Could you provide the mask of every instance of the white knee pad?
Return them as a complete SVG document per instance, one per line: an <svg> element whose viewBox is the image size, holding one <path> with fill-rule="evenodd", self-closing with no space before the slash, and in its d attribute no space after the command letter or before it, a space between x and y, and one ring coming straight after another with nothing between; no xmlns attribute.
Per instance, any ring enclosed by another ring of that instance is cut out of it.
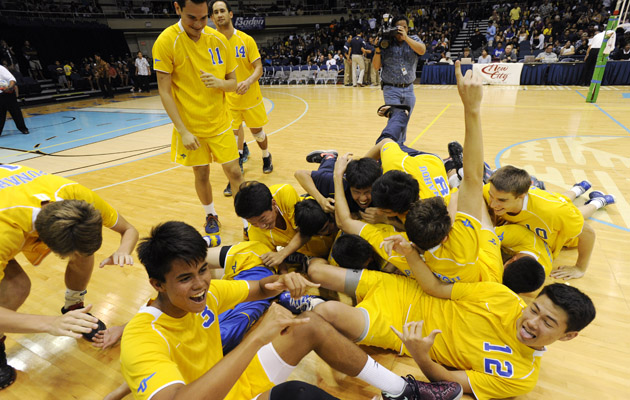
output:
<svg viewBox="0 0 630 400"><path fill-rule="evenodd" d="M252 133L253 136L257 142L262 142L266 139L266 135L263 129L260 132L256 133Z"/></svg>

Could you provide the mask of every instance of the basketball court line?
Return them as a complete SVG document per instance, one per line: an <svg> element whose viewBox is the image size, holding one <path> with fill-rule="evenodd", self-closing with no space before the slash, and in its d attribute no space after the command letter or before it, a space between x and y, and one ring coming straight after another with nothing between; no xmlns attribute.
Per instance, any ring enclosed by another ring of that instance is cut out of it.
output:
<svg viewBox="0 0 630 400"><path fill-rule="evenodd" d="M267 134L269 136L279 132L283 130L297 122L305 116L309 109L309 103L301 97L286 93L280 92L278 93L297 98L303 102L305 106L304 112L291 122ZM181 167L181 165L176 165L176 166L127 180L120 182L93 189L91 190L99 190L138 180L159 174ZM169 150L153 155L121 163L78 173L75 174L65 175L65 177L69 177L82 174L93 172L118 166L163 154L170 152L170 148ZM273 107L267 112L268 114L275 108ZM253 140L246 143L251 144L256 140ZM269 99L273 106L274 103Z"/></svg>
<svg viewBox="0 0 630 400"><path fill-rule="evenodd" d="M628 128L613 117L596 103L590 103L594 106L607 116L614 122L620 126L622 128L629 134L630 134L630 129L628 129ZM574 91L584 99L586 100L586 97L577 90Z"/></svg>
<svg viewBox="0 0 630 400"><path fill-rule="evenodd" d="M423 131L421 131L419 135L409 144L410 147L414 145L423 135L444 113L451 105L449 102L443 110L425 127Z"/></svg>
<svg viewBox="0 0 630 400"><path fill-rule="evenodd" d="M521 142L515 143L503 149L499 152L495 158L495 164L496 168L500 168L501 166L500 158L505 152L515 147L526 143L539 141L553 139L566 139L568 136L557 136L553 137L549 137L526 140ZM595 221L607 226L621 230L626 232L630 232L630 228L623 227L610 222L605 221L595 218L591 217L590 220ZM580 135L578 136L572 136L569 138L580 137L599 137L622 138L628 138L624 135Z"/></svg>

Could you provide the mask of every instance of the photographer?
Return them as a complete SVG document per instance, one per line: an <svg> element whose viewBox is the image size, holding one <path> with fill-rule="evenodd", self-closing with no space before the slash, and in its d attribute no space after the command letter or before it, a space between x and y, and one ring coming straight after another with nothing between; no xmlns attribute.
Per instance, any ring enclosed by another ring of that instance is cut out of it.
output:
<svg viewBox="0 0 630 400"><path fill-rule="evenodd" d="M387 35L386 33L381 37L375 50L372 64L375 71L382 67L381 76L381 84L386 104L404 104L410 106L410 115L413 110L415 103L415 96L413 88L413 83L416 77L416 69L419 56L425 54L426 46L416 35L408 36L408 19L404 16L396 16L392 22L392 26L397 28L397 33ZM401 144L406 140L406 130L401 136Z"/></svg>

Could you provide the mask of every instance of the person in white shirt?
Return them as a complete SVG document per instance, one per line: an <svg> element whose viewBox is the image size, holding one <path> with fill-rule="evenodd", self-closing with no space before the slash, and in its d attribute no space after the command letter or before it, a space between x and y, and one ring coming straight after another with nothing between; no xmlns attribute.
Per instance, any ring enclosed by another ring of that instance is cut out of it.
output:
<svg viewBox="0 0 630 400"><path fill-rule="evenodd" d="M566 42L566 43L560 50L560 56L567 56L574 55L575 53L575 49L570 40Z"/></svg>
<svg viewBox="0 0 630 400"><path fill-rule="evenodd" d="M537 61L541 61L543 63L553 63L558 61L558 57L556 53L553 52L553 45L549 43L546 47L544 52L539 53L535 60Z"/></svg>
<svg viewBox="0 0 630 400"><path fill-rule="evenodd" d="M151 73L151 69L149 64L146 58L144 58L142 52L138 51L137 56L135 61L135 65L136 69L135 76L136 85L135 85L139 92L145 91L146 93L150 92L149 81ZM134 92L135 87L130 90Z"/></svg>
<svg viewBox="0 0 630 400"><path fill-rule="evenodd" d="M1 134L5 123L7 111L9 112L18 130L24 134L29 134L29 131L25 124L21 109L17 102L16 89L17 89L15 77L10 73L8 69L0 65L0 136Z"/></svg>
<svg viewBox="0 0 630 400"><path fill-rule="evenodd" d="M328 53L328 59L326 60L326 64L327 68L331 68L329 67L332 66L336 65L336 61L333 57L331 53Z"/></svg>
<svg viewBox="0 0 630 400"><path fill-rule="evenodd" d="M478 61L476 61L480 64L487 64L491 63L492 59L492 57L488 54L487 49L483 48L481 56L478 57Z"/></svg>

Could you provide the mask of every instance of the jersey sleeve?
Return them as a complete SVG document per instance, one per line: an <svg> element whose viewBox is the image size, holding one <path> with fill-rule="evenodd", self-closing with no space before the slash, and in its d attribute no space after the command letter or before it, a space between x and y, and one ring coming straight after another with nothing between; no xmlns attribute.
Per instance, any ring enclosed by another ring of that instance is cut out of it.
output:
<svg viewBox="0 0 630 400"><path fill-rule="evenodd" d="M525 394L531 391L536 384L536 380L524 379L515 379L505 378L472 370L467 370L466 373L475 396L479 400L484 400L505 398L509 398ZM495 362L500 363L500 360L488 359Z"/></svg>
<svg viewBox="0 0 630 400"><path fill-rule="evenodd" d="M451 258L455 262L463 266L476 262L479 252L480 240L479 236L481 229L481 225L480 221L464 213L457 212L453 226L447 240L444 244L448 249L443 256Z"/></svg>
<svg viewBox="0 0 630 400"><path fill-rule="evenodd" d="M174 63L173 50L174 45L167 34L168 29L159 35L158 39L155 41L152 52L154 65L153 70L164 72L169 74L173 72Z"/></svg>
<svg viewBox="0 0 630 400"><path fill-rule="evenodd" d="M118 218L118 213L113 207L93 191L80 184L73 184L66 186L59 191L58 196L63 199L66 200L72 199L85 201L93 205L101 214L103 221L103 226L110 228L114 227L116 225Z"/></svg>
<svg viewBox="0 0 630 400"><path fill-rule="evenodd" d="M261 58L257 45L254 39L250 36L248 36L247 39L246 43L248 56L248 61L251 63Z"/></svg>
<svg viewBox="0 0 630 400"><path fill-rule="evenodd" d="M212 296L207 297L207 302L214 301L217 303L218 315L229 309L232 309L236 305L244 301L249 294L249 285L247 281L241 280L236 281L216 280L212 280L209 291Z"/></svg>
<svg viewBox="0 0 630 400"><path fill-rule="evenodd" d="M120 356L122 373L135 399L149 399L162 389L174 384L185 384L184 379L176 363L170 357L169 344L158 333L151 330L146 326L137 326L130 323L123 335Z"/></svg>
<svg viewBox="0 0 630 400"><path fill-rule="evenodd" d="M386 237L401 233L395 231L395 229L389 225L381 224L377 225L365 223L360 232L360 236L369 242L374 252L381 258L388 261L407 276L411 276L412 273L405 257L400 254L393 251L391 256L380 246ZM402 235L407 240L406 234L402 233Z"/></svg>

